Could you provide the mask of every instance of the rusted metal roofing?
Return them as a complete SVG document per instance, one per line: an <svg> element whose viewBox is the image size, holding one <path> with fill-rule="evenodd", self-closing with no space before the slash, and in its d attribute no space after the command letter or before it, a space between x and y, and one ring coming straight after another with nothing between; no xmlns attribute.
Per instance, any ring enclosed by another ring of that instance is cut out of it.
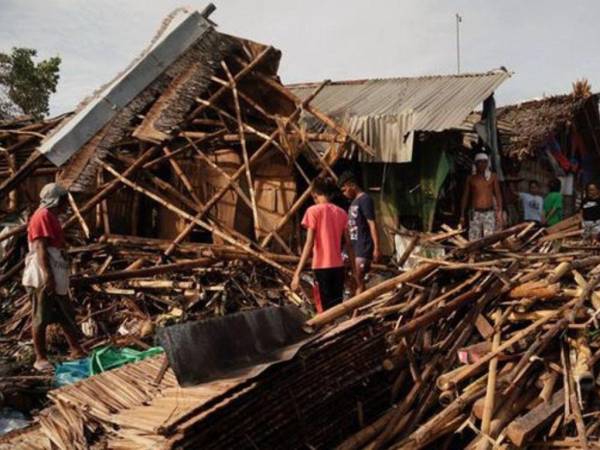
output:
<svg viewBox="0 0 600 450"><path fill-rule="evenodd" d="M412 134L416 131L438 132L449 129L460 127L468 115L474 110L506 80L512 75L504 69L498 69L486 73L405 78L378 79L332 82L310 103L335 118L343 121L350 127L350 131L365 139L378 153L378 160L390 162L406 162L412 159ZM316 86L316 82L289 86L295 94L302 98L307 98ZM397 126L395 132L390 129ZM385 130L385 136L380 135Z"/></svg>

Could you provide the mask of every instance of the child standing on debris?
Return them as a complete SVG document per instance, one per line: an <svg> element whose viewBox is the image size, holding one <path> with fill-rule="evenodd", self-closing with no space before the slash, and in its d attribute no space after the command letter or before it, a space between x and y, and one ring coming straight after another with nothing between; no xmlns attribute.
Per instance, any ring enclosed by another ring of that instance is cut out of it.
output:
<svg viewBox="0 0 600 450"><path fill-rule="evenodd" d="M312 267L317 283L317 312L328 309L342 302L343 298L345 275L345 269L342 254L342 240L344 241L350 260L352 271L356 275L354 253L346 229L348 221L348 216L344 210L330 202L335 190L335 183L330 179L315 179L312 195L315 205L308 208L302 221L302 226L306 228L307 232L306 240L299 263L294 274L291 286L293 290L298 290L300 282L300 275L312 252Z"/></svg>
<svg viewBox="0 0 600 450"><path fill-rule="evenodd" d="M358 284L357 289L357 293L363 292L365 285L365 278L369 271L373 261L377 261L380 257L379 237L375 220L375 206L372 198L361 189L353 173L345 172L338 178L338 185L345 197L352 201L349 210L349 222L348 226L349 236L352 243L356 259L356 265Z"/></svg>
<svg viewBox="0 0 600 450"><path fill-rule="evenodd" d="M544 200L540 193L539 183L533 179L529 183L529 192L523 192L519 193L519 197L522 203L524 221L529 222L534 222L540 225L544 220L543 210Z"/></svg>
<svg viewBox="0 0 600 450"><path fill-rule="evenodd" d="M561 192L561 183L559 179L552 179L548 185L549 191L544 200L544 214L547 227L548 226L552 226L560 222L563 217L563 198Z"/></svg>
<svg viewBox="0 0 600 450"><path fill-rule="evenodd" d="M593 240L600 240L600 190L598 184L594 182L590 182L586 187L584 201L583 199L582 207L583 235L584 239Z"/></svg>
<svg viewBox="0 0 600 450"><path fill-rule="evenodd" d="M25 260L25 268L23 276L23 284L26 288L30 297L32 306L32 332L35 357L34 368L41 371L51 370L52 366L47 358L46 347L46 326L54 322L60 324L66 336L73 358L84 357L84 352L77 340L79 330L75 321L75 314L69 304L68 296L69 282L68 264L64 254L65 239L63 230L57 216L66 210L67 202L67 191L61 186L55 183L50 183L43 187L40 193L40 206L29 220L27 231L29 250Z"/></svg>

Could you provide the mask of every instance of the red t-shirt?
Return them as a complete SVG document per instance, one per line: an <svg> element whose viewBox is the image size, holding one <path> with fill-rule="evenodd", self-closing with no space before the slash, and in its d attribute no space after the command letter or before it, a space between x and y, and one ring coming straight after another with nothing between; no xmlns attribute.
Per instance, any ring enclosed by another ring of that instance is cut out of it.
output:
<svg viewBox="0 0 600 450"><path fill-rule="evenodd" d="M341 246L342 242L342 238L348 222L348 217L345 211L334 204L327 203L310 206L307 210L302 221L304 228L315 230L315 240L313 249L312 266L313 269L320 269L342 267L343 263Z"/></svg>
<svg viewBox="0 0 600 450"><path fill-rule="evenodd" d="M35 239L42 238L47 238L49 246L59 248L65 248L65 242L64 233L61 225L56 215L46 208L39 208L31 217L29 221L27 230L28 234L28 241L32 243Z"/></svg>

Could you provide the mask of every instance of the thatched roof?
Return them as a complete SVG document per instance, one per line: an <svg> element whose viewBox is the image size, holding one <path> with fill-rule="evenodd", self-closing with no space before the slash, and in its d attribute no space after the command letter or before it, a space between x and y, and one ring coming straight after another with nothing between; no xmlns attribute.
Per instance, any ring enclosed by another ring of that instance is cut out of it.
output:
<svg viewBox="0 0 600 450"><path fill-rule="evenodd" d="M502 149L505 156L518 159L534 156L536 151L544 142L550 134L557 132L576 121L576 116L585 106L588 101L598 102L596 96L585 98L576 98L571 94L550 97L538 100L529 101L499 108L497 114L498 120L507 126L500 129L500 135L505 134Z"/></svg>

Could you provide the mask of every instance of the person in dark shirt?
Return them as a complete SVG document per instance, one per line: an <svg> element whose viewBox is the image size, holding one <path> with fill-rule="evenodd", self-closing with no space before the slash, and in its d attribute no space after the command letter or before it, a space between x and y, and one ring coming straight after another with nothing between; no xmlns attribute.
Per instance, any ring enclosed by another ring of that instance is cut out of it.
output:
<svg viewBox="0 0 600 450"><path fill-rule="evenodd" d="M371 197L361 189L354 175L349 172L345 172L338 178L338 185L344 196L351 200L348 217L348 227L350 238L354 251L356 259L357 279L357 293L363 292L365 285L365 277L370 269L371 263L380 259L380 253L379 238L375 218L375 210L374 203Z"/></svg>
<svg viewBox="0 0 600 450"><path fill-rule="evenodd" d="M583 235L584 239L600 241L600 190L596 182L590 182L586 187L585 196L582 205L582 215Z"/></svg>

